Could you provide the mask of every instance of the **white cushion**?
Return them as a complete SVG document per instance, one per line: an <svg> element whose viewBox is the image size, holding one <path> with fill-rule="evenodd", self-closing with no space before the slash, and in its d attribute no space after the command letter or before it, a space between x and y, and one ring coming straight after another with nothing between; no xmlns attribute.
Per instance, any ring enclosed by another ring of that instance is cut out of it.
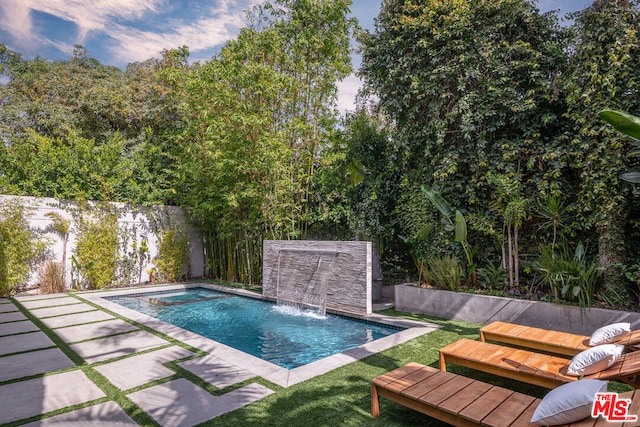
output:
<svg viewBox="0 0 640 427"><path fill-rule="evenodd" d="M603 344L583 351L575 356L573 358L568 367L567 374L577 376L587 375L599 372L609 367L615 363L621 355L625 346L618 344Z"/></svg>
<svg viewBox="0 0 640 427"><path fill-rule="evenodd" d="M606 392L608 382L599 380L589 379L585 379L565 384L549 392L542 400L535 410L530 423L553 426L567 424L581 420L590 416L596 393Z"/></svg>
<svg viewBox="0 0 640 427"><path fill-rule="evenodd" d="M594 346L602 344L611 343L616 340L631 332L630 323L625 322L621 322L604 326L594 331L590 338L589 345Z"/></svg>

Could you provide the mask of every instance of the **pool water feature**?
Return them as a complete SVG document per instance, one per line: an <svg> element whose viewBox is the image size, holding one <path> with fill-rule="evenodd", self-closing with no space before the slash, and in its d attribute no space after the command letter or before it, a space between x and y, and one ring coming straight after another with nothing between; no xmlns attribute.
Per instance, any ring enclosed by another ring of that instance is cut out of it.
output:
<svg viewBox="0 0 640 427"><path fill-rule="evenodd" d="M204 288L190 288L182 290L107 297L108 300L219 342L287 369L292 369L399 332L400 328L329 314L322 316L315 313L280 307L270 302ZM151 300L163 301L168 304L154 304Z"/></svg>
<svg viewBox="0 0 640 427"><path fill-rule="evenodd" d="M330 274L333 270L334 259L339 256L339 252L323 250L282 249L278 251L276 274L276 286L277 304L281 306L292 306L304 310L315 310L319 315L324 315L326 311L327 284Z"/></svg>

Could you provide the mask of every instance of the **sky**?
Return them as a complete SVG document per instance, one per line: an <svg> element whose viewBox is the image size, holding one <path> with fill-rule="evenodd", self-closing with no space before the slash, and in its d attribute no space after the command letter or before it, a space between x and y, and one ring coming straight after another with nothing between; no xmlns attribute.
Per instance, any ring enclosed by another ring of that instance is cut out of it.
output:
<svg viewBox="0 0 640 427"><path fill-rule="evenodd" d="M191 60L203 62L215 55L226 41L235 38L241 28L246 25L245 11L263 0L0 0L0 42L27 59L32 59L37 56L50 60L65 60L72 57L74 45L79 44L86 48L89 56L97 59L103 64L124 68L128 63L142 61L159 55L162 50L175 48L185 45L189 47ZM382 0L353 0L352 13L364 28L372 30L374 19L378 14ZM361 81L353 75L339 83L338 109L342 112L353 109L354 98ZM591 4L593 0L538 0L537 7L543 11L559 9L560 16L572 11L583 9ZM353 62L356 70L360 62L359 56L353 55Z"/></svg>

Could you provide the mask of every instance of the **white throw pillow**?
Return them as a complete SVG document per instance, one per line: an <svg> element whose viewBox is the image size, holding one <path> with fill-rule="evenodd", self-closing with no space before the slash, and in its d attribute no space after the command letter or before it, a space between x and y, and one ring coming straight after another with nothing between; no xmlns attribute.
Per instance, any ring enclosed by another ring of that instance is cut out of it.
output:
<svg viewBox="0 0 640 427"><path fill-rule="evenodd" d="M602 344L610 343L618 339L631 332L630 323L625 322L621 322L604 326L594 331L590 338L589 345L594 346Z"/></svg>
<svg viewBox="0 0 640 427"><path fill-rule="evenodd" d="M534 412L530 423L552 426L567 424L581 420L590 416L596 393L606 392L608 382L599 380L589 379L585 379L565 384L549 392L542 400Z"/></svg>
<svg viewBox="0 0 640 427"><path fill-rule="evenodd" d="M587 375L599 372L609 367L615 363L621 355L625 346L618 344L603 344L583 351L575 356L573 358L568 367L567 374L577 376Z"/></svg>

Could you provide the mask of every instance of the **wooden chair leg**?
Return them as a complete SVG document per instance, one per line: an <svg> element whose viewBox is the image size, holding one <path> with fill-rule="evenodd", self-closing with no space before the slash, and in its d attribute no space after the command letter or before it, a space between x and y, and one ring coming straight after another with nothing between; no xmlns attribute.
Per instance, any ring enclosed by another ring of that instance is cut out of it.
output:
<svg viewBox="0 0 640 427"><path fill-rule="evenodd" d="M380 413L379 403L379 399L377 387L373 384L372 383L371 392L371 413L373 417L379 417Z"/></svg>

